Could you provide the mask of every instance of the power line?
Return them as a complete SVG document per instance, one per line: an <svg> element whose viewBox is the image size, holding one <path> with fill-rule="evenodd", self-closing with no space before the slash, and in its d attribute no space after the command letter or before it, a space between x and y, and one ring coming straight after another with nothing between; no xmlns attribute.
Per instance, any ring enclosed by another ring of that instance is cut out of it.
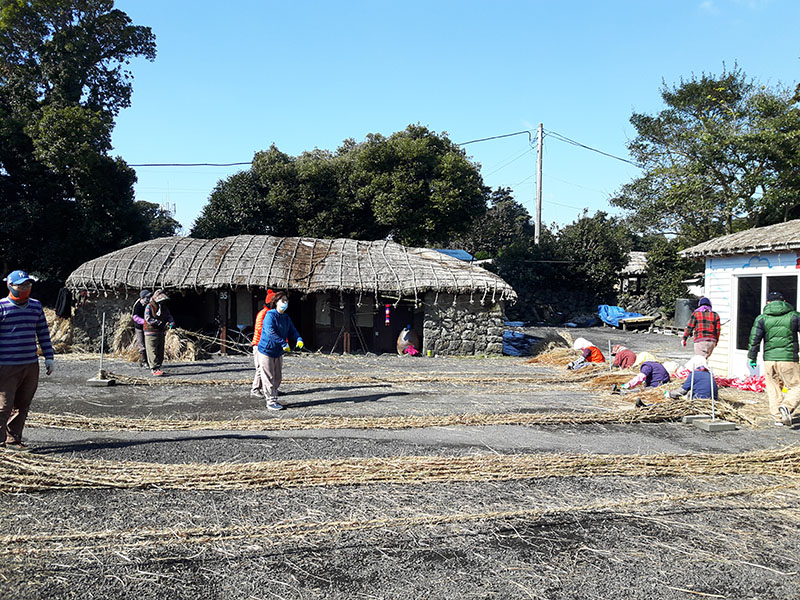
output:
<svg viewBox="0 0 800 600"><path fill-rule="evenodd" d="M553 137L553 138L597 153L635 166L638 168L644 168L639 164L628 159L611 154L573 140L555 132L547 130L545 134Z"/></svg>
<svg viewBox="0 0 800 600"><path fill-rule="evenodd" d="M527 130L505 134L484 138L472 140L466 142L455 144L461 146L481 142L504 138L518 135L527 134L529 142L529 144L533 145L533 136L531 131Z"/></svg>
<svg viewBox="0 0 800 600"><path fill-rule="evenodd" d="M156 163L134 164L130 164L131 167L205 167L203 166L219 167L240 166L253 164L251 160L246 162L220 163Z"/></svg>

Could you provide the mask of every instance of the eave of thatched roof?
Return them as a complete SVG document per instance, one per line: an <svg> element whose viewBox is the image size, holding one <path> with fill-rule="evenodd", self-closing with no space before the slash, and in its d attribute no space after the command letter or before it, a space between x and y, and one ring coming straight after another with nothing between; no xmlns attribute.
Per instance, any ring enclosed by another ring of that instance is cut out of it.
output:
<svg viewBox="0 0 800 600"><path fill-rule="evenodd" d="M68 277L66 286L75 291L115 292L146 288L189 289L275 288L313 293L331 290L415 298L427 291L475 295L478 300L516 300L516 294L510 285L493 273L430 249L405 247L391 241L362 241L346 239L322 239L257 235L241 235L207 240L182 237L159 238L116 251L83 264Z"/></svg>
<svg viewBox="0 0 800 600"><path fill-rule="evenodd" d="M681 256L689 258L701 258L711 256L725 256L745 254L758 254L800 250L800 219L773 225L751 229L713 239L680 251Z"/></svg>
<svg viewBox="0 0 800 600"><path fill-rule="evenodd" d="M624 267L620 273L623 276L627 277L639 275L643 275L645 273L647 265L647 253L642 251L631 251L629 254L629 259L628 264Z"/></svg>

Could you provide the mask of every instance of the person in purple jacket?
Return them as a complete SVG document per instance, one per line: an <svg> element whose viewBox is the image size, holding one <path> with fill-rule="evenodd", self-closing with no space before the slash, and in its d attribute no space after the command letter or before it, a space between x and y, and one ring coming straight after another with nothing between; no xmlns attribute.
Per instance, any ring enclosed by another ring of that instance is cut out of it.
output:
<svg viewBox="0 0 800 600"><path fill-rule="evenodd" d="M670 382L670 373L675 371L678 365L669 361L663 364L655 361L644 361L640 367L640 373L617 389L616 383L612 387L612 392L615 393L625 392L634 388L643 383L645 388L653 388Z"/></svg>
<svg viewBox="0 0 800 600"><path fill-rule="evenodd" d="M53 373L54 367L54 354L50 339L49 331L41 303L29 297L34 279L23 271L17 270L12 272L5 278L10 294L5 298L0 299L0 449L28 451L22 440L23 429L39 380L39 364L37 352L37 340L44 356L47 376Z"/></svg>

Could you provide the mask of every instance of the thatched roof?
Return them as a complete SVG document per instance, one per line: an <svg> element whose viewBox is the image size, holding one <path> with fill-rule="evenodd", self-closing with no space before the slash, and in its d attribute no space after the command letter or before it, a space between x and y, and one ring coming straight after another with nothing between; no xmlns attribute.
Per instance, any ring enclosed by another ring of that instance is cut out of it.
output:
<svg viewBox="0 0 800 600"><path fill-rule="evenodd" d="M497 275L431 249L406 247L390 241L361 241L346 239L322 239L257 235L241 235L208 240L183 237L160 238L121 249L83 264L69 276L65 286L76 291L119 292L137 291L142 288L189 289L273 288L295 290L310 293L331 290L418 299L422 292L431 291L474 295L478 301L517 300L513 288Z"/></svg>
<svg viewBox="0 0 800 600"><path fill-rule="evenodd" d="M624 267L620 273L621 276L628 277L639 275L643 275L645 273L647 264L647 253L642 251L631 251L629 254L628 264Z"/></svg>
<svg viewBox="0 0 800 600"><path fill-rule="evenodd" d="M687 258L749 254L790 251L800 250L800 219L773 225L751 229L713 239L680 251L679 254Z"/></svg>

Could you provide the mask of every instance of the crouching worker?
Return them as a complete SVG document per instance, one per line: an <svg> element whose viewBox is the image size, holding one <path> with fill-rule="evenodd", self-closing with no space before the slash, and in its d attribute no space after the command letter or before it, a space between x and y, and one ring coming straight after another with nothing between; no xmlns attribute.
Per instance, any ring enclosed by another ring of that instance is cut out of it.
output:
<svg viewBox="0 0 800 600"><path fill-rule="evenodd" d="M697 355L685 364L690 373L682 387L669 392L668 396L673 399L681 397L691 392L691 398L702 398L706 399L714 397L718 398L718 387L713 378L712 374L708 369L705 357Z"/></svg>
<svg viewBox="0 0 800 600"><path fill-rule="evenodd" d="M293 343L298 350L303 348L304 344L302 339L286 312L289 305L288 299L285 292L280 291L275 293L268 307L269 309L264 318L261 336L258 346L258 359L260 363L262 377L266 385L267 409L272 410L280 410L284 408L278 401L278 389L282 380L282 373L283 355L291 351L289 343Z"/></svg>
<svg viewBox="0 0 800 600"><path fill-rule="evenodd" d="M613 347L611 354L613 358L613 366L622 369L627 369L633 366L636 361L637 355L631 350L619 344Z"/></svg>
<svg viewBox="0 0 800 600"><path fill-rule="evenodd" d="M601 363L605 362L605 358L599 348L593 345L587 340L583 338L578 338L573 345L573 349L582 351L582 356L574 361L570 362L567 366L567 370L576 370L585 366L589 363Z"/></svg>
<svg viewBox="0 0 800 600"><path fill-rule="evenodd" d="M645 388L654 388L669 383L671 379L671 374L676 370L678 365L676 363L669 361L663 364L655 361L644 361L640 367L640 373L624 384L619 389L615 383L612 388L613 393L625 392L638 386L643 383Z"/></svg>

